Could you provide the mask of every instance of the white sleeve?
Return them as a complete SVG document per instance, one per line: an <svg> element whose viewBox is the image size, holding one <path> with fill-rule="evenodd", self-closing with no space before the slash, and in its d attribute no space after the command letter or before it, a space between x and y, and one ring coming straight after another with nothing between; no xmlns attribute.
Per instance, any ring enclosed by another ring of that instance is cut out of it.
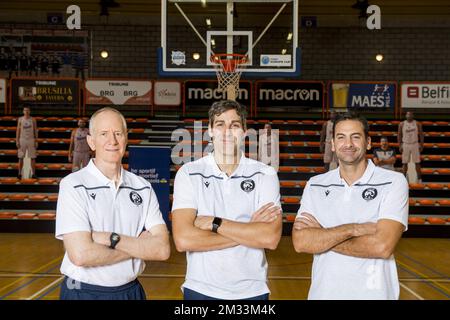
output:
<svg viewBox="0 0 450 320"><path fill-rule="evenodd" d="M86 202L80 197L79 192L72 184L68 183L66 179L60 181L57 204L56 217L56 226L55 235L57 239L62 240L64 234L80 231L84 231L91 232L92 230L89 220L87 206Z"/></svg>
<svg viewBox="0 0 450 320"><path fill-rule="evenodd" d="M271 167L266 167L264 170L264 175L262 179L262 186L260 190L262 190L259 197L259 201L257 209L261 208L265 204L272 202L277 206L281 208L280 195L280 189L279 180L276 171Z"/></svg>
<svg viewBox="0 0 450 320"><path fill-rule="evenodd" d="M310 214L314 216L313 204L312 197L310 189L310 181L308 181L303 191L303 193L301 199L301 204L299 209L297 213L297 217L295 218L298 218L300 214L305 212Z"/></svg>
<svg viewBox="0 0 450 320"><path fill-rule="evenodd" d="M186 171L185 167L181 167L178 171L175 178L174 183L173 199L172 210L173 211L177 209L182 209L191 208L197 210L198 208L197 202L194 193L194 189L192 183L188 174Z"/></svg>
<svg viewBox="0 0 450 320"><path fill-rule="evenodd" d="M394 179L391 187L385 198L381 201L379 219L388 219L393 220L399 222L405 226L404 232L408 227L409 199L409 187L408 183L406 179L403 175L398 174L398 178Z"/></svg>
<svg viewBox="0 0 450 320"><path fill-rule="evenodd" d="M164 224L165 226L165 222L162 216L159 206L159 204L156 193L154 192L153 188L150 187L150 197L148 206L146 214L145 225L145 229L149 231L151 228L157 225Z"/></svg>

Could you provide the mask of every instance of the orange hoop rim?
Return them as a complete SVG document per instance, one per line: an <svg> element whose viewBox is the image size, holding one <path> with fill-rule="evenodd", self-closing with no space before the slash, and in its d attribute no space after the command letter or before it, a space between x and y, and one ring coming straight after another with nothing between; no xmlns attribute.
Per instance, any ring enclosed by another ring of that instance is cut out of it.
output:
<svg viewBox="0 0 450 320"><path fill-rule="evenodd" d="M244 54L234 54L220 53L218 54L213 54L210 58L211 62L217 66L221 66L223 67L223 71L228 72L234 72L237 66L239 66L245 64L248 60L248 56Z"/></svg>

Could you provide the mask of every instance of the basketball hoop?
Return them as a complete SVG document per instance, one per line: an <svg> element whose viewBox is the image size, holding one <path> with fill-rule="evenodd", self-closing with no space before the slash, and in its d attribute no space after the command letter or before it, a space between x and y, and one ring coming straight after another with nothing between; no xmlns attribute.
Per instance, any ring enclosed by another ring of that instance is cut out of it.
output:
<svg viewBox="0 0 450 320"><path fill-rule="evenodd" d="M213 54L210 59L213 64L215 68L218 80L218 90L223 92L227 92L227 99L231 100L235 100L238 95L239 89L239 82L242 71L248 61L248 56L241 54Z"/></svg>

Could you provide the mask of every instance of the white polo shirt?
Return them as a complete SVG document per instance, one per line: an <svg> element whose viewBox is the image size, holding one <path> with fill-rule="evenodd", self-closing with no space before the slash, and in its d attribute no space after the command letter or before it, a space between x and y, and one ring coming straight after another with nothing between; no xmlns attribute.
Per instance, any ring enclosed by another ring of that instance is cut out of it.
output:
<svg viewBox="0 0 450 320"><path fill-rule="evenodd" d="M280 203L279 184L277 174L273 168L262 163L242 156L238 167L230 177L220 170L215 161L212 153L200 159L183 165L177 173L174 186L174 197L172 211L177 209L190 208L196 209L198 215L215 216L239 222L249 222L253 213L265 204L272 202L281 207ZM187 252L187 270L185 282L182 286L209 296L221 299L242 299L265 294L270 292L267 285L267 263L264 249L257 249L239 245L234 247L218 250L199 252Z"/></svg>
<svg viewBox="0 0 450 320"><path fill-rule="evenodd" d="M56 214L56 238L62 240L64 234L80 231L114 232L131 237L138 237L144 228L148 230L157 225L165 223L160 212L157 197L148 181L122 168L119 188L115 186L114 182L104 176L91 159L86 167L61 179ZM90 284L110 287L123 285L132 281L145 269L145 262L135 258L111 265L95 267L78 267L71 262L66 251L61 268L61 273L75 280Z"/></svg>
<svg viewBox="0 0 450 320"><path fill-rule="evenodd" d="M303 193L301 204L297 217L303 212L311 213L324 228L328 228L350 223L376 222L381 219L388 219L400 222L404 225L406 232L408 224L408 183L402 174L378 167L376 167L370 159L368 165L362 177L350 186L342 179L338 168L327 173L312 177L308 182ZM399 284L396 265L393 255L388 259L356 258L331 251L314 255L312 271L312 281L308 299L399 299Z"/></svg>

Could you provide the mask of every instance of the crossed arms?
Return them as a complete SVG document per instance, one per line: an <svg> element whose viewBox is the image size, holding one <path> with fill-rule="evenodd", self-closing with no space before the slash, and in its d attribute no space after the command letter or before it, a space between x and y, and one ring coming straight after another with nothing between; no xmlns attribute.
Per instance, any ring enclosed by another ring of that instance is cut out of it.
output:
<svg viewBox="0 0 450 320"><path fill-rule="evenodd" d="M109 249L111 232L90 232L80 231L64 234L63 239L65 248L72 263L77 266L86 267L94 267L115 264L133 258L137 258L145 260L165 260L169 258L170 253L170 249L168 232L165 225L160 224L153 227L148 231L144 231L137 237L132 237L121 235L121 239L115 249Z"/></svg>
<svg viewBox="0 0 450 320"><path fill-rule="evenodd" d="M331 228L323 228L317 220L311 214L303 212L300 217L295 221L292 233L292 237L295 250L299 253L302 252L314 254L322 253L331 250L338 253L351 256L365 258L379 258L386 259L391 256L402 234L404 227L401 223L388 219L381 219L376 223L365 223L359 224L355 223L342 225Z"/></svg>
<svg viewBox="0 0 450 320"><path fill-rule="evenodd" d="M253 214L250 222L246 223L223 219L217 233L212 233L212 222L215 217L207 216L197 216L197 209L190 208L186 208L174 210L172 216L172 227L174 239L177 250L181 252L188 251L205 251L218 250L233 247L238 245L242 245L254 248L265 248L275 250L281 237L282 226L281 209L272 203L268 203L263 206Z"/></svg>

